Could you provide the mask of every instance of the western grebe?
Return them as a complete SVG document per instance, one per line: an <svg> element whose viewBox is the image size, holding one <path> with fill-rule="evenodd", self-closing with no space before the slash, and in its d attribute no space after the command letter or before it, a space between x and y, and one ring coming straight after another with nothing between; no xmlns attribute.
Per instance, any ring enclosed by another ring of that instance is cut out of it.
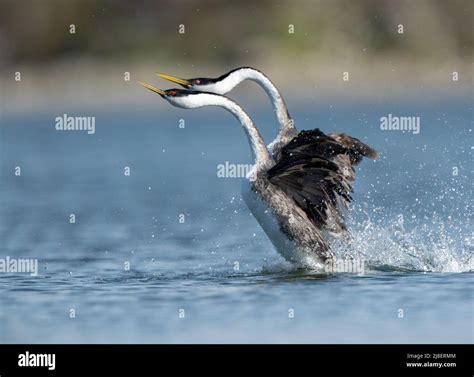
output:
<svg viewBox="0 0 474 377"><path fill-rule="evenodd" d="M240 67L229 72L217 78L200 78L184 79L164 74L158 73L158 76L167 80L178 84L189 90L219 94L224 95L231 91L238 85L244 81L248 80L253 81L262 87L270 98L272 105L280 126L277 136L268 146L269 150L278 161L280 157L279 152L289 141L298 136L298 132L294 125L294 121L290 116L284 100L280 92L268 77L259 70L249 67Z"/></svg>
<svg viewBox="0 0 474 377"><path fill-rule="evenodd" d="M238 85L244 81L248 80L253 81L262 87L269 97L277 117L279 125L279 131L276 138L267 146L277 160L279 160L282 149L292 140L296 137L300 136L299 145L303 143L311 143L313 137L319 137L318 128L313 136L311 131L306 131L298 132L294 124L294 121L289 114L288 109L281 93L273 83L264 73L257 69L250 67L241 67L232 70L216 78L200 78L184 79L164 74L158 73L158 76L167 80L178 84L189 90L214 93L224 95L231 91ZM355 149L354 153L361 155L357 162L364 156L376 158L378 153L357 139L343 134L337 134L333 133L328 135L344 145L349 149Z"/></svg>
<svg viewBox="0 0 474 377"><path fill-rule="evenodd" d="M145 83L140 83L146 88L158 94L174 106L187 109L208 106L219 106L233 114L239 121L246 132L255 164L243 182L242 192L245 202L280 254L291 262L320 269L325 262L335 258L324 235L323 225L335 220L330 216L337 212L336 208L338 201L350 201L351 186L337 165L324 156L333 154L332 148L345 148L321 132L321 139L313 146L319 149L321 155L308 157L300 154L286 155L276 164L266 147L260 133L252 120L240 106L229 98L218 94L178 89L162 90Z"/></svg>
<svg viewBox="0 0 474 377"><path fill-rule="evenodd" d="M357 139L344 134L338 134L334 133L327 135L318 129L299 131L295 127L294 122L289 113L283 97L280 92L272 82L263 72L251 67L239 67L217 78L200 78L184 79L160 73L157 76L180 85L189 90L214 93L222 95L226 94L242 82L246 80L254 81L260 85L268 95L270 99L279 123L279 131L275 139L268 145L268 149L277 163L300 156L304 159L322 156L337 165L345 178L344 183L347 187L342 203L347 209L352 189L352 183L355 179L355 172L353 166L358 165L363 157L377 158L377 152L366 144ZM328 216L333 220L329 222L322 221L327 230L334 234L346 235L346 228L340 211L337 207L328 209ZM303 208L307 206L306 202L300 198L299 203ZM309 215L316 217L308 207Z"/></svg>

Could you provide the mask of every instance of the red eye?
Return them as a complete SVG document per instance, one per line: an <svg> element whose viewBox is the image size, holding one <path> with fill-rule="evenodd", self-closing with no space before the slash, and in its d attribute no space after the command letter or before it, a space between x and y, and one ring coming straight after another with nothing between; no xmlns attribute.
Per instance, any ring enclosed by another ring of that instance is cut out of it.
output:
<svg viewBox="0 0 474 377"><path fill-rule="evenodd" d="M175 91L172 91L168 92L168 95L171 96L175 96L176 94L176 92Z"/></svg>
<svg viewBox="0 0 474 377"><path fill-rule="evenodd" d="M193 82L197 85L201 84L200 83L200 80L196 80Z"/></svg>

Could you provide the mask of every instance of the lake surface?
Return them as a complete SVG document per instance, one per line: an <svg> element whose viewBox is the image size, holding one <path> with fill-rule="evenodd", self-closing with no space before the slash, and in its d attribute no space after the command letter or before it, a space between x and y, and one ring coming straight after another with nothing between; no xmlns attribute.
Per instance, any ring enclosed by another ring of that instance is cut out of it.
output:
<svg viewBox="0 0 474 377"><path fill-rule="evenodd" d="M293 268L279 256L240 198L240 179L217 177L218 164L249 164L249 148L239 124L222 109L180 110L157 102L157 111L137 109L90 111L61 111L39 114L12 114L1 116L0 258L38 258L39 276L23 273L0 273L0 343L100 342L177 343L187 342L396 343L471 343L473 339L473 290L474 252L472 151L472 107L467 101L409 101L385 104L332 102L292 106L292 114L299 129L321 128L325 132L341 131L359 138L380 151L381 157L377 162L365 161L357 169L353 211L348 221L352 236L351 244L332 247L340 258L362 258L366 264L365 274L330 274ZM56 131L54 119L65 112L69 115L96 115L96 132L92 136L84 132ZM380 118L389 114L421 117L420 134L380 130ZM251 111L268 142L275 131L270 106ZM15 167L21 167L21 176L15 176Z"/></svg>

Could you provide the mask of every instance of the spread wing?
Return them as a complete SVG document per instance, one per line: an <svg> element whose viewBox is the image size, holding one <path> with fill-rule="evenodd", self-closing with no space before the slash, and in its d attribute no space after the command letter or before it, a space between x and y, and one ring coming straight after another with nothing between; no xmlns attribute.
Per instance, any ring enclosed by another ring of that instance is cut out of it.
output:
<svg viewBox="0 0 474 377"><path fill-rule="evenodd" d="M356 177L353 166L358 164L364 156L376 158L377 152L358 140L343 134L326 135L318 129L309 131L302 131L283 148L278 163L267 172L269 180L288 194L306 213L309 219L319 228L324 228L335 233L345 232L346 228L342 214L340 209L341 205L347 208L352 199L352 183Z"/></svg>
<svg viewBox="0 0 474 377"><path fill-rule="evenodd" d="M337 233L342 232L346 230L342 216L337 207L339 199L348 204L351 200L352 188L336 164L323 157L308 157L297 156L289 158L283 158L273 167L267 172L269 181L279 187L296 202L297 205L304 210L310 220L319 228L326 228Z"/></svg>
<svg viewBox="0 0 474 377"><path fill-rule="evenodd" d="M343 134L331 134L327 135L318 129L313 130L302 131L286 145L282 148L281 155L283 157L293 156L297 154L307 156L322 156L326 158L331 159L339 155L345 155L349 157L351 165L358 165L364 156L374 159L378 158L378 152L356 138Z"/></svg>
<svg viewBox="0 0 474 377"><path fill-rule="evenodd" d="M347 150L347 154L349 157L352 165L358 165L364 156L372 159L378 159L378 152L356 138L351 137L345 134L329 134L328 136L333 139L340 144L344 146Z"/></svg>

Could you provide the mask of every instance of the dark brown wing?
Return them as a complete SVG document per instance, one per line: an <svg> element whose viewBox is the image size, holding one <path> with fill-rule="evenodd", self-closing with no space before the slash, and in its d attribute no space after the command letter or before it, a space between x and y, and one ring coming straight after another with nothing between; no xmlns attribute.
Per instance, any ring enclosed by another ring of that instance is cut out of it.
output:
<svg viewBox="0 0 474 377"><path fill-rule="evenodd" d="M285 146L283 148L281 152L281 156L293 156L297 154L308 156L322 156L331 160L338 155L347 155L350 159L352 165L358 165L364 156L375 160L378 156L378 152L356 138L343 134L337 134L333 133L327 135L318 129L302 131Z"/></svg>
<svg viewBox="0 0 474 377"><path fill-rule="evenodd" d="M325 158L330 159L336 155L340 154L344 154L348 152L347 148L341 143L337 141L333 138L325 134L318 129L313 129L315 130L302 131L287 144L282 148L281 157L288 157L298 155L309 156L321 156Z"/></svg>
<svg viewBox="0 0 474 377"><path fill-rule="evenodd" d="M346 228L339 204L347 208L352 199L352 183L356 177L352 166L357 165L364 156L376 158L377 152L358 140L343 134L326 135L318 129L308 131L302 131L283 148L277 164L267 172L269 180L287 193L306 213L309 219L319 228L325 228L335 233L344 232Z"/></svg>
<svg viewBox="0 0 474 377"><path fill-rule="evenodd" d="M273 167L267 172L269 181L279 187L296 202L297 205L304 210L310 220L319 228L324 228L336 232L343 232L346 228L340 212L337 207L339 201L343 201L346 205L352 200L351 196L352 188L336 164L323 157L310 157L297 156L288 158L284 157Z"/></svg>
<svg viewBox="0 0 474 377"><path fill-rule="evenodd" d="M354 138L345 134L333 134L335 133L327 135L343 146L347 149L347 154L350 158L352 165L358 165L364 156L372 159L378 158L378 152L356 138Z"/></svg>

